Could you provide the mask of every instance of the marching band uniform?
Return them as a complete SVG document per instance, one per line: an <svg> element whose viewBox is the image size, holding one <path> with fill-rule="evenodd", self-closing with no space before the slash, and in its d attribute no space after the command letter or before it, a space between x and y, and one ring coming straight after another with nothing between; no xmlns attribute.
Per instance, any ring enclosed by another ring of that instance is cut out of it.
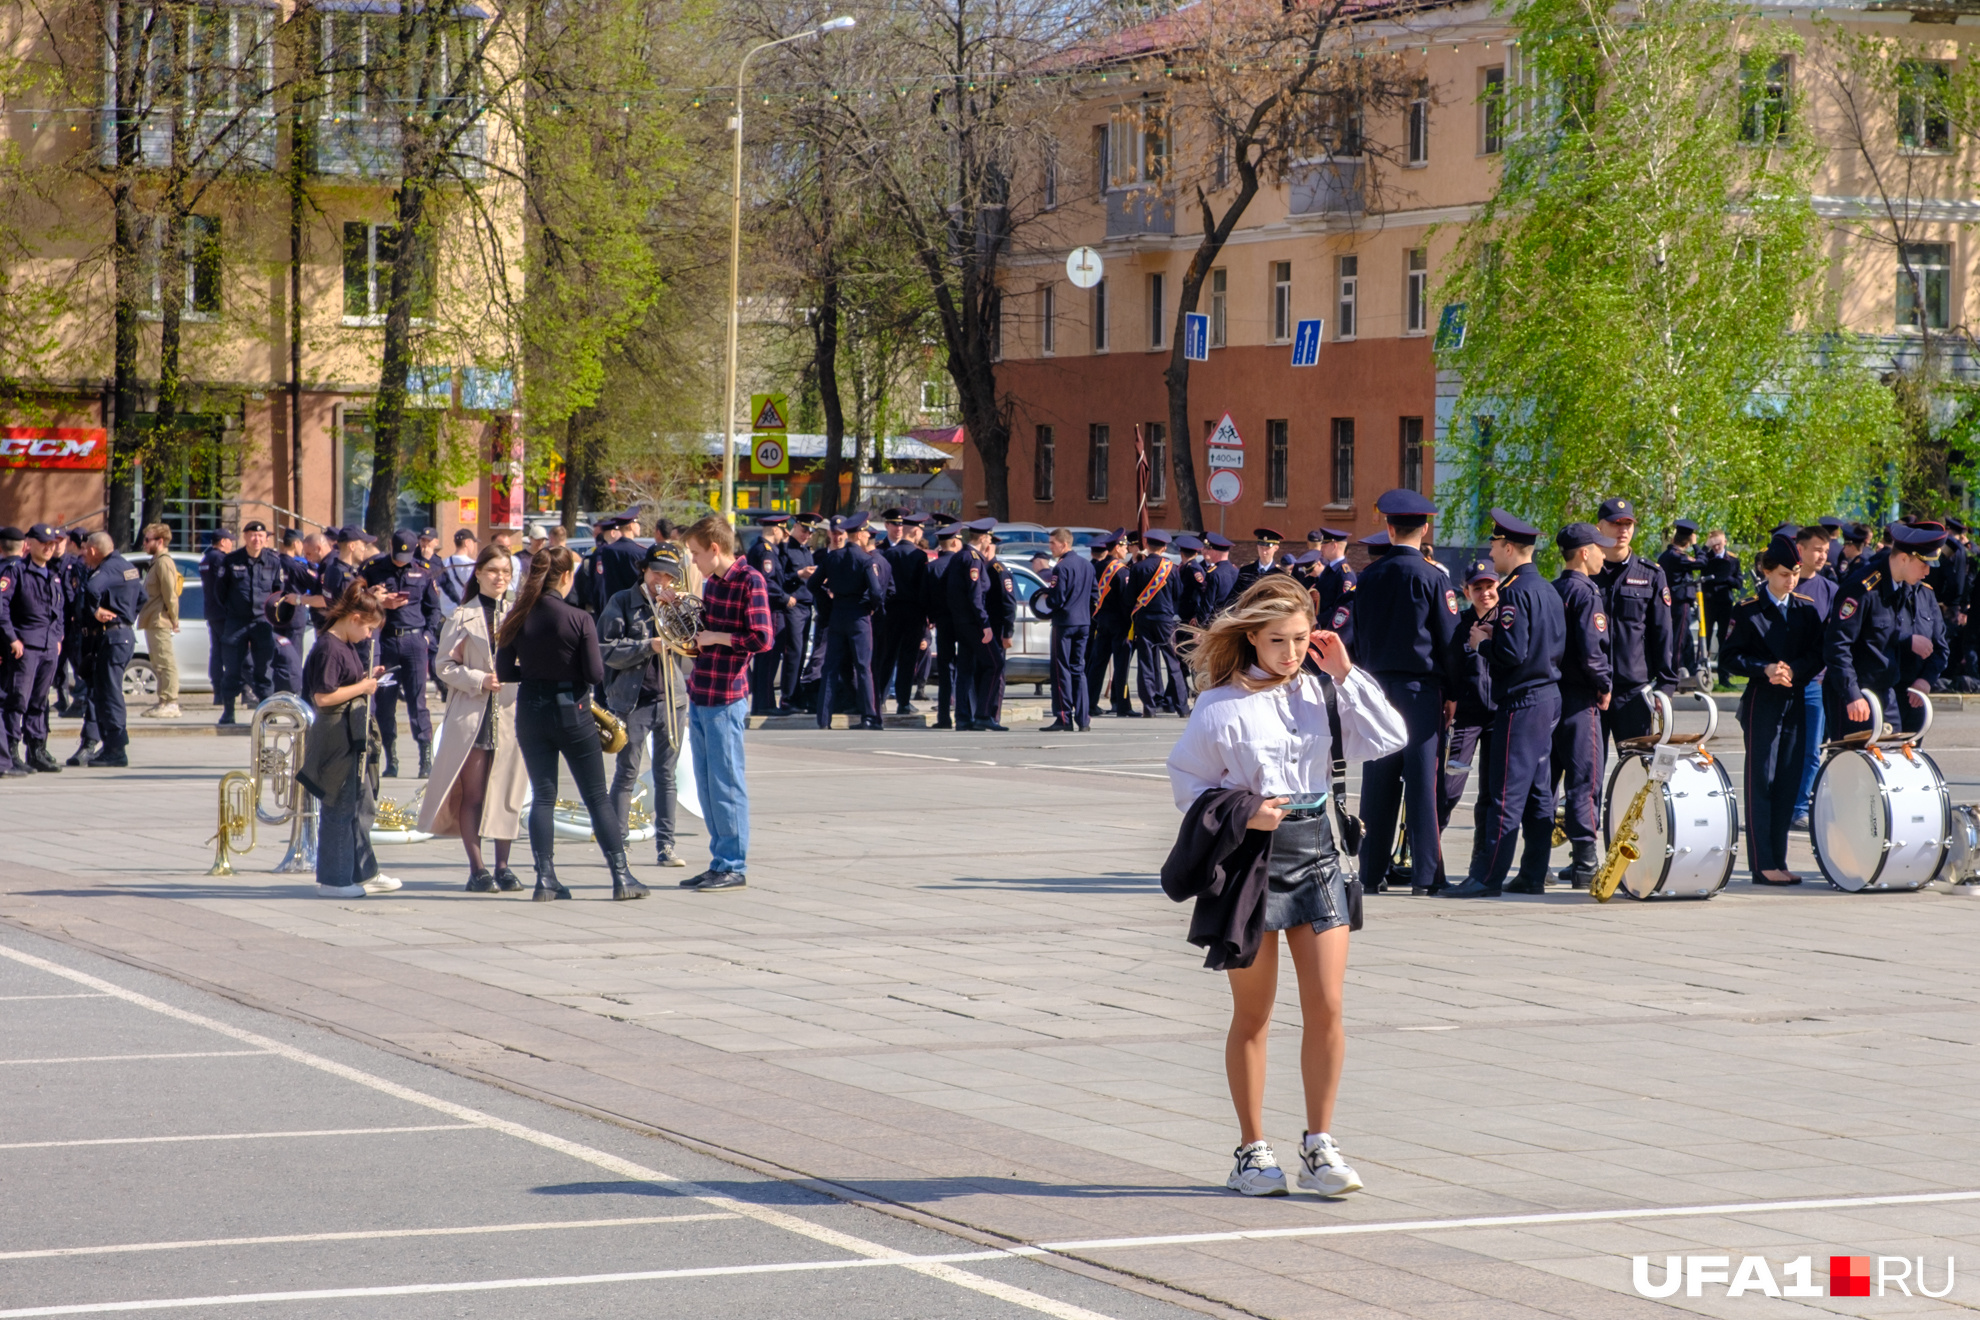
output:
<svg viewBox="0 0 1980 1320"><path fill-rule="evenodd" d="M1137 685L1144 717L1153 718L1160 710L1188 716L1189 693L1175 644L1177 583L1173 565L1162 552L1170 541L1169 533L1155 528L1143 536L1149 552L1129 571L1123 593L1131 599L1131 632L1137 668Z"/></svg>
<svg viewBox="0 0 1980 1320"><path fill-rule="evenodd" d="M1695 541L1690 549L1679 549L1673 542L1657 558L1658 567L1664 572L1672 596L1671 619L1675 652L1672 659L1676 668L1694 675L1701 671L1695 617L1699 576L1706 565L1698 555ZM1699 528L1691 519L1678 519L1672 524L1675 530L1696 537Z"/></svg>
<svg viewBox="0 0 1980 1320"><path fill-rule="evenodd" d="M1903 585L1890 580L1888 556L1879 555L1842 588L1827 626L1824 647L1829 722L1838 740L1867 726L1847 719L1843 707L1871 692L1883 707L1885 717L1907 732L1923 726L1923 711L1902 698L1899 689L1923 684L1926 691L1943 667L1943 623L1924 583ZM1894 549L1930 558L1944 541L1943 528L1912 528L1898 523L1891 528ZM1917 658L1911 639L1920 635L1933 643L1929 657Z"/></svg>
<svg viewBox="0 0 1980 1320"><path fill-rule="evenodd" d="M1238 569L1233 591L1233 595L1241 595L1261 577L1280 571L1275 565L1276 551L1285 538L1276 530L1265 528L1256 528L1253 533L1256 544L1256 561Z"/></svg>
<svg viewBox="0 0 1980 1320"><path fill-rule="evenodd" d="M1748 678L1737 712L1745 743L1743 779L1747 808L1746 835L1749 867L1754 883L1775 883L1761 879L1763 871L1787 871L1787 843L1806 756L1805 743L1809 730L1803 691L1823 666L1824 619L1814 599L1793 590L1784 601L1775 599L1764 582L1758 592L1734 607L1731 631L1721 655L1724 671ZM1793 543L1781 537L1770 547L1767 559L1792 565L1797 557ZM1792 680L1786 687L1769 681L1764 670L1776 663L1788 664Z"/></svg>
<svg viewBox="0 0 1980 1320"><path fill-rule="evenodd" d="M1498 610L1483 648L1490 666L1495 707L1484 843L1478 851L1482 869L1475 868L1465 883L1445 893L1447 898L1497 897L1503 892L1544 893L1553 827L1550 762L1553 733L1560 711L1560 664L1566 645L1565 611L1560 595L1531 562L1517 566L1501 585ZM1520 544L1533 544L1539 531L1499 510L1492 510L1496 536ZM1519 875L1508 884L1506 878L1523 834L1524 846Z"/></svg>
<svg viewBox="0 0 1980 1320"><path fill-rule="evenodd" d="M1439 831L1444 830L1463 795L1474 765L1481 768L1481 790L1474 802L1472 870L1480 870L1479 862L1485 837L1484 814L1492 795L1487 790L1494 709L1489 665L1484 652L1469 645L1470 629L1481 621L1476 608L1467 604L1460 614L1454 632L1455 645L1449 658L1453 667L1446 686L1455 703L1455 713L1445 735L1438 806ZM1466 576L1467 585L1481 581L1498 582L1498 574L1490 561L1477 561ZM1447 887L1447 877L1441 872L1431 891L1440 892Z"/></svg>
<svg viewBox="0 0 1980 1320"><path fill-rule="evenodd" d="M1564 829L1572 852L1571 868L1563 876L1574 889L1587 889L1599 866L1597 839L1603 745L1599 703L1612 687L1608 626L1602 593L1589 575L1565 569L1553 583L1562 600L1566 642L1561 667L1561 709L1551 745L1551 783L1558 788L1565 811ZM1563 553L1591 544L1615 544L1589 523L1576 523L1562 529L1555 539Z"/></svg>
<svg viewBox="0 0 1980 1320"><path fill-rule="evenodd" d="M1129 635L1133 597L1127 586L1128 563L1111 553L1121 538L1118 533L1094 540L1093 548L1107 557L1098 563L1092 644L1088 656L1089 703L1092 713L1099 714L1101 693L1104 684L1108 694L1108 712L1117 717L1134 714L1125 689L1130 645Z"/></svg>
<svg viewBox="0 0 1980 1320"><path fill-rule="evenodd" d="M1661 569L1633 552L1626 559L1606 563L1596 579L1606 598L1614 695L1607 711L1602 713L1603 734L1619 742L1653 732L1653 713L1644 696L1653 688L1675 694L1676 678L1672 662L1671 591ZM1627 499L1613 498L1601 504L1600 519L1613 522L1635 519L1633 505Z"/></svg>
<svg viewBox="0 0 1980 1320"><path fill-rule="evenodd" d="M1412 892L1428 892L1434 881L1441 852L1437 823L1438 755L1444 721L1445 681L1451 670L1459 603L1448 578L1414 547L1399 545L1363 572L1351 612L1357 649L1356 662L1378 680L1390 704L1402 715L1409 734L1404 749L1365 764L1360 808L1365 828L1359 860L1362 877L1384 877L1394 840L1399 806L1406 811L1412 866ZM1382 495L1375 506L1393 522L1420 521L1434 515L1435 505L1419 493L1398 489Z"/></svg>

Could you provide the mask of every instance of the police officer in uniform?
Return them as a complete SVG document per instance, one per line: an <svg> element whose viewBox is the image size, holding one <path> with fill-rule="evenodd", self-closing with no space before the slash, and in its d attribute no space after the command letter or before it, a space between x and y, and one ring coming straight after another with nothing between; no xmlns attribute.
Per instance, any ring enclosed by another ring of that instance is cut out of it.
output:
<svg viewBox="0 0 1980 1320"><path fill-rule="evenodd" d="M391 554L371 559L359 571L360 581L385 593L386 618L379 635L379 661L396 680L395 685L379 687L374 707L385 756L384 777L398 777L396 706L404 702L419 754L417 777L424 779L431 773L432 720L426 703L428 636L442 625L438 590L432 573L414 562L417 540L409 531L394 532Z"/></svg>
<svg viewBox="0 0 1980 1320"><path fill-rule="evenodd" d="M889 544L878 553L891 574L894 591L888 605L880 641L876 649L877 699L883 706L891 689L897 715L918 714L911 701L916 671L924 648L927 624L924 602L928 559L923 541L925 515L900 513L888 526Z"/></svg>
<svg viewBox="0 0 1980 1320"><path fill-rule="evenodd" d="M1680 518L1673 522L1671 538L1656 560L1664 574L1672 595L1671 616L1675 651L1673 662L1679 678L1694 677L1702 673L1698 647L1696 615L1699 579L1706 564L1697 552L1698 525L1693 520Z"/></svg>
<svg viewBox="0 0 1980 1320"><path fill-rule="evenodd" d="M1496 710L1492 732L1492 766L1486 782L1485 839L1469 879L1444 894L1450 898L1496 897L1503 893L1544 894L1554 825L1551 786L1551 748L1560 710L1560 664L1566 645L1565 613L1560 593L1542 577L1532 561L1539 530L1503 511L1490 510L1495 526L1490 546L1493 562L1503 575L1494 621L1474 626L1467 640L1487 656ZM1509 883L1506 878L1523 837L1519 875ZM1363 575L1363 598L1372 586L1373 569Z"/></svg>
<svg viewBox="0 0 1980 1320"><path fill-rule="evenodd" d="M1440 836L1463 795L1474 766L1480 767L1481 790L1474 801L1471 870L1478 870L1485 837L1484 814L1492 799L1489 789L1490 734L1494 711L1490 669L1486 654L1469 642L1474 626L1497 618L1499 573L1488 559L1474 562L1464 577L1467 605L1459 614L1454 636L1460 644L1452 650L1448 689L1454 701L1454 712L1445 736L1442 755L1438 812ZM1431 892L1442 893L1448 886L1442 869Z"/></svg>
<svg viewBox="0 0 1980 1320"><path fill-rule="evenodd" d="M1051 633L1053 723L1045 727L1046 732L1090 731L1090 696L1085 670L1097 582L1092 562L1076 553L1071 531L1061 528L1051 533L1048 542L1058 559L1045 588L1034 600L1042 600L1044 608L1035 610L1049 620Z"/></svg>
<svg viewBox="0 0 1980 1320"><path fill-rule="evenodd" d="M982 705L990 675L989 649L995 642L995 630L988 603L988 550L995 520L985 518L961 526L965 541L943 571L946 602L956 650L954 689L955 724L959 730L987 728L988 713Z"/></svg>
<svg viewBox="0 0 1980 1320"><path fill-rule="evenodd" d="M595 615L617 594L643 584L646 548L638 542L639 530L636 507L618 515L613 520L618 535L594 552L594 583L595 603L591 607Z"/></svg>
<svg viewBox="0 0 1980 1320"><path fill-rule="evenodd" d="M1243 566L1238 571L1234 594L1239 596L1261 577L1280 571L1275 564L1277 549L1284 539L1283 535L1272 528L1255 528L1253 534L1256 545L1256 557L1254 562Z"/></svg>
<svg viewBox="0 0 1980 1320"><path fill-rule="evenodd" d="M1131 630L1143 716L1150 719L1163 710L1186 717L1190 709L1189 693L1176 645L1179 587L1174 564L1163 554L1171 539L1167 530L1153 529L1144 534L1145 555L1126 576L1125 592L1131 601Z"/></svg>
<svg viewBox="0 0 1980 1320"><path fill-rule="evenodd" d="M55 567L63 583L65 595L65 633L58 667L57 686L58 716L81 717L86 713L87 673L80 657L83 635L80 612L83 582L89 573L81 550L89 533L80 527L72 527L65 532L65 544L56 556Z"/></svg>
<svg viewBox="0 0 1980 1320"><path fill-rule="evenodd" d="M1744 590L1740 559L1728 551L1724 531L1715 531L1707 539L1701 576L1706 627L1705 649L1700 658L1702 663L1712 654L1720 653L1730 628L1732 609ZM1719 687L1729 688L1721 671Z"/></svg>
<svg viewBox="0 0 1980 1320"><path fill-rule="evenodd" d="M873 689L873 615L885 606L886 584L876 558L869 550L868 515L862 512L834 519L833 530L846 538L822 555L819 574L813 581L814 596L822 591L828 603L829 616L817 726L828 729L841 685L850 681L859 713L858 729L877 731L884 728Z"/></svg>
<svg viewBox="0 0 1980 1320"><path fill-rule="evenodd" d="M1943 665L1943 621L1924 583L1945 541L1944 529L1934 524L1919 526L1893 525L1888 530L1892 543L1888 553L1840 591L1825 634L1825 689L1833 738L1840 739L1867 728L1871 713L1865 693L1877 695L1886 721L1910 732L1922 727L1926 695Z"/></svg>
<svg viewBox="0 0 1980 1320"><path fill-rule="evenodd" d="M1735 606L1731 631L1722 654L1726 672L1748 678L1737 712L1746 747L1742 774L1746 800L1745 829L1750 875L1754 884L1791 885L1801 882L1787 867L1786 848L1807 758L1805 743L1821 734L1810 724L1804 692L1823 664L1825 620L1816 600L1796 589L1803 564L1795 541L1776 537L1760 560L1763 577L1757 592Z"/></svg>
<svg viewBox="0 0 1980 1320"><path fill-rule="evenodd" d="M1386 877L1400 806L1406 812L1412 869L1412 892L1428 893L1436 878L1441 851L1438 823L1438 756L1442 732L1452 712L1444 686L1452 670L1459 602L1446 574L1427 562L1420 551L1436 506L1425 496L1403 488L1382 495L1375 504L1387 521L1391 552L1363 572L1351 608L1357 662L1379 682L1391 705L1402 715L1409 738L1403 750L1364 764L1361 809L1365 829L1359 861L1363 877Z"/></svg>
<svg viewBox="0 0 1980 1320"><path fill-rule="evenodd" d="M370 558L370 547L376 544L376 537L355 525L330 529L335 551L318 567L317 580L324 605L311 607L311 622L319 632L325 627L328 606L336 602L351 583L358 580L360 566Z"/></svg>
<svg viewBox="0 0 1980 1320"><path fill-rule="evenodd" d="M1579 522L1564 527L1555 538L1565 566L1553 584L1560 596L1564 612L1565 648L1560 667L1560 717L1553 736L1550 757L1551 784L1560 797L1572 861L1559 877L1574 889L1587 889L1599 867L1598 828L1603 758L1601 714L1612 702L1612 684L1608 626L1603 595L1592 579L1604 563L1602 552L1614 543L1591 524Z"/></svg>
<svg viewBox="0 0 1980 1320"><path fill-rule="evenodd" d="M64 533L44 523L29 527L24 545L25 558L19 561L9 600L11 630L21 649L9 670L10 682L6 693L9 737L24 741L25 750L10 745L9 759L36 772L60 772L61 766L48 750L48 697L56 678L67 616L66 595L54 562Z"/></svg>
<svg viewBox="0 0 1980 1320"><path fill-rule="evenodd" d="M1211 533L1203 536L1206 583L1200 603L1201 623L1206 625L1225 609L1235 596L1239 567L1229 559L1234 543L1220 534Z"/></svg>
<svg viewBox="0 0 1980 1320"><path fill-rule="evenodd" d="M1605 501L1600 508L1599 532L1616 543L1603 549L1606 562L1596 580L1604 592L1609 627L1613 698L1602 716L1604 735L1618 742L1652 733L1655 717L1646 695L1653 688L1675 695L1677 680L1673 663L1672 593L1661 569L1629 549L1636 526L1634 505L1618 496Z"/></svg>
<svg viewBox="0 0 1980 1320"><path fill-rule="evenodd" d="M1199 537L1185 533L1176 536L1172 544L1181 556L1177 569L1178 588L1177 592L1179 624L1200 626L1204 623L1203 598L1208 588L1208 567L1202 557L1203 544Z"/></svg>
<svg viewBox="0 0 1980 1320"><path fill-rule="evenodd" d="M937 689L937 717L933 727L939 729L955 728L956 676L958 648L949 610L947 572L962 550L964 529L958 525L947 525L938 530L936 537L937 553L925 572L923 610L934 626L934 671Z"/></svg>
<svg viewBox="0 0 1980 1320"><path fill-rule="evenodd" d="M210 687L216 698L223 691L225 618L221 593L221 564L236 547L234 534L231 529L221 528L208 534L207 545L198 564L198 574L202 588L201 596L205 625L209 635L208 674Z"/></svg>
<svg viewBox="0 0 1980 1320"><path fill-rule="evenodd" d="M1017 615L1017 596L1014 575L997 554L996 547L1003 542L993 534L986 538L988 543L986 553L986 604L991 620L994 643L979 658L978 683L978 718L975 728L985 731L1010 731L1001 722L1001 708L1005 693L1007 657L1014 641Z"/></svg>
<svg viewBox="0 0 1980 1320"><path fill-rule="evenodd" d="M83 637L77 655L88 681L81 745L68 761L71 766L127 767L128 730L122 681L134 650L136 617L145 600L141 572L115 551L115 542L107 532L90 534L80 546L86 569L78 615Z"/></svg>
<svg viewBox="0 0 1980 1320"><path fill-rule="evenodd" d="M787 653L793 599L785 582L785 562L781 553L789 514L771 513L758 516L759 534L746 550L745 561L765 579L772 627L772 642L768 649L752 658L750 676L753 715L772 715L778 711L779 667Z"/></svg>
<svg viewBox="0 0 1980 1320"><path fill-rule="evenodd" d="M798 713L803 676L811 657L812 633L815 605L809 581L816 568L809 540L816 515L800 514L794 518L787 535L777 548L780 561L780 581L786 596L787 626L782 637L779 663L778 714L788 715Z"/></svg>
<svg viewBox="0 0 1980 1320"><path fill-rule="evenodd" d="M272 670L276 649L274 629L265 616L264 607L269 597L287 590L288 570L280 554L270 545L266 525L256 519L242 526L243 544L223 559L218 577L223 628L223 652L220 726L236 724L235 705L244 693L257 705L272 692Z"/></svg>
<svg viewBox="0 0 1980 1320"><path fill-rule="evenodd" d="M305 633L310 617L302 606L305 598L321 598L321 583L317 568L304 554L304 537L293 528L282 533L281 559L287 576L284 591L263 602L263 611L273 630L275 650L271 667L272 688L277 692L299 693L305 646Z"/></svg>
<svg viewBox="0 0 1980 1320"><path fill-rule="evenodd" d="M1093 628L1087 666L1090 713L1127 717L1134 713L1127 694L1127 673L1132 644L1130 635L1133 595L1127 590L1129 565L1123 548L1124 534L1118 531L1095 539L1090 546L1096 569L1096 592ZM1101 701L1103 687L1109 700L1103 712Z"/></svg>
<svg viewBox="0 0 1980 1320"><path fill-rule="evenodd" d="M26 648L15 631L12 619L12 600L26 560L23 554L24 531L17 527L0 525L0 778L27 777L31 772L20 758L18 728L7 695Z"/></svg>

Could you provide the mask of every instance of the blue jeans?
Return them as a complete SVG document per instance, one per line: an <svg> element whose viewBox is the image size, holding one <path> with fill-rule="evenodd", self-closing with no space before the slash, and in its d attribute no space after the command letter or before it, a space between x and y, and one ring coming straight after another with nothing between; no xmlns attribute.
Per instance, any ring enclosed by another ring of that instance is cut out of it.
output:
<svg viewBox="0 0 1980 1320"><path fill-rule="evenodd" d="M1806 747L1798 794L1794 808L1794 816L1806 814L1810 808L1813 787L1822 761L1822 745L1825 734L1825 711L1822 689L1822 682L1819 678L1807 684L1804 690L1804 735Z"/></svg>
<svg viewBox="0 0 1980 1320"><path fill-rule="evenodd" d="M711 872L745 872L749 830L748 800L744 774L744 738L750 701L745 697L722 706L689 705L690 746L694 776L710 840Z"/></svg>

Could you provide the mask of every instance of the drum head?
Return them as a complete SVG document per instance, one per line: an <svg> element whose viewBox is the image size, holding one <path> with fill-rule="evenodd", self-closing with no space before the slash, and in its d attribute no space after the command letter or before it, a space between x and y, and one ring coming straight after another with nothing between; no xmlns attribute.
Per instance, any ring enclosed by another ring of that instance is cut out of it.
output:
<svg viewBox="0 0 1980 1320"><path fill-rule="evenodd" d="M1889 825L1884 790L1873 761L1862 751L1846 750L1832 755L1818 774L1811 801L1811 841L1823 875L1838 888L1856 892L1875 882L1884 864Z"/></svg>
<svg viewBox="0 0 1980 1320"><path fill-rule="evenodd" d="M1655 895L1663 883L1669 862L1670 824L1668 803L1664 791L1653 787L1637 823L1635 846L1639 855L1626 869L1619 887L1638 900ZM1611 845L1636 795L1648 779L1648 759L1639 755L1628 755L1620 758L1610 777L1604 823L1604 848Z"/></svg>

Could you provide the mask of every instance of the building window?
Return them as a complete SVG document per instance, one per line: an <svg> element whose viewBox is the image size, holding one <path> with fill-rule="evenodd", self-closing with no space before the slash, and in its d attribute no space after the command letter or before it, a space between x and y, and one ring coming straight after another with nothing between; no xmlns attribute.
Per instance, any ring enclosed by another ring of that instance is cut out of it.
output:
<svg viewBox="0 0 1980 1320"><path fill-rule="evenodd" d="M1109 346L1108 319L1107 279L1103 278L1092 287L1092 332L1094 352L1106 352Z"/></svg>
<svg viewBox="0 0 1980 1320"><path fill-rule="evenodd" d="M1352 504L1354 497L1355 423L1353 418L1333 418L1332 423L1333 496L1333 503L1340 505Z"/></svg>
<svg viewBox="0 0 1980 1320"><path fill-rule="evenodd" d="M1041 178L1041 195L1043 208L1048 210L1056 208L1059 204L1059 165L1056 145L1047 146L1042 165Z"/></svg>
<svg viewBox="0 0 1980 1320"><path fill-rule="evenodd" d="M947 406L947 393L944 382L937 380L923 380L921 384L921 411L925 413L937 413L945 410Z"/></svg>
<svg viewBox="0 0 1980 1320"><path fill-rule="evenodd" d="M1903 244L1900 249L1900 264L1897 281L1897 324L1900 328L1936 330L1948 328L1950 321L1950 246L1946 244Z"/></svg>
<svg viewBox="0 0 1980 1320"><path fill-rule="evenodd" d="M1284 420L1268 420L1266 424L1267 462L1265 502L1272 504L1283 504L1287 501L1288 435L1288 422Z"/></svg>
<svg viewBox="0 0 1980 1320"><path fill-rule="evenodd" d="M1227 346L1227 273L1225 269L1219 268L1212 270L1210 280L1209 347L1219 348Z"/></svg>
<svg viewBox="0 0 1980 1320"><path fill-rule="evenodd" d="M1104 149L1110 186L1119 189L1158 183L1166 176L1167 147L1166 118L1158 107L1137 103L1115 108L1107 126L1107 142Z"/></svg>
<svg viewBox="0 0 1980 1320"><path fill-rule="evenodd" d="M182 317L201 320L217 315L220 308L221 253L219 220L191 214L183 218L180 239L181 265L177 306ZM162 315L165 304L163 248L167 217L151 216L143 235L141 257L145 273L143 286L148 299L145 309L149 315Z"/></svg>
<svg viewBox="0 0 1980 1320"><path fill-rule="evenodd" d="M1148 498L1152 502L1162 502L1166 500L1169 449L1165 424L1150 422L1144 426L1149 464Z"/></svg>
<svg viewBox="0 0 1980 1320"><path fill-rule="evenodd" d="M1106 501L1109 496L1109 462L1110 428L1103 424L1090 424L1089 429L1089 441L1087 471L1088 499L1095 501Z"/></svg>
<svg viewBox="0 0 1980 1320"><path fill-rule="evenodd" d="M347 222L344 227L344 319L347 324L382 324L391 291L393 268L398 252L398 226L363 222ZM430 244L414 269L410 311L414 319L425 319L433 308L433 291L436 283Z"/></svg>
<svg viewBox="0 0 1980 1320"><path fill-rule="evenodd" d="M1951 150L1951 130L1947 99L1950 77L1950 65L1940 61L1906 60L1900 64L1899 142L1906 151L1942 152Z"/></svg>
<svg viewBox="0 0 1980 1320"><path fill-rule="evenodd" d="M1756 145L1770 145L1787 139L1791 67L1788 57L1750 54L1742 57L1739 80L1739 115L1738 137L1743 142Z"/></svg>
<svg viewBox="0 0 1980 1320"><path fill-rule="evenodd" d="M1400 426L1401 486L1406 489L1425 494L1423 450L1424 418L1419 417L1405 417L1400 419Z"/></svg>
<svg viewBox="0 0 1980 1320"><path fill-rule="evenodd" d="M1427 329L1427 248L1414 248L1406 253L1405 334L1424 334Z"/></svg>
<svg viewBox="0 0 1980 1320"><path fill-rule="evenodd" d="M199 5L166 9L143 6L138 20L149 35L150 55L142 96L147 105L185 104L203 114L242 109L252 110L264 117L272 115L273 107L264 103L273 86L273 13L257 9ZM170 30L173 24L184 24L182 34Z"/></svg>
<svg viewBox="0 0 1980 1320"><path fill-rule="evenodd" d="M1481 70L1480 98L1481 122L1481 149L1484 154L1494 154L1503 151L1505 140L1506 114L1506 71L1504 66L1493 66Z"/></svg>
<svg viewBox="0 0 1980 1320"><path fill-rule="evenodd" d="M1111 136L1107 125L1099 125L1093 131L1093 159L1096 194L1103 199L1109 189L1112 172L1110 157Z"/></svg>
<svg viewBox="0 0 1980 1320"><path fill-rule="evenodd" d="M1155 273L1148 276L1149 320L1149 342L1151 349L1161 349L1166 343L1166 324L1165 275Z"/></svg>
<svg viewBox="0 0 1980 1320"><path fill-rule="evenodd" d="M1285 342L1291 340L1293 328L1291 302L1291 261L1273 262L1273 337L1276 342Z"/></svg>
<svg viewBox="0 0 1980 1320"><path fill-rule="evenodd" d="M1056 286L1048 284L1039 287L1040 344L1042 355L1051 356L1056 352Z"/></svg>
<svg viewBox="0 0 1980 1320"><path fill-rule="evenodd" d="M1415 82L1407 113L1407 165L1423 165L1428 163L1428 149L1429 83L1427 79L1420 79Z"/></svg>
<svg viewBox="0 0 1980 1320"><path fill-rule="evenodd" d="M1338 299L1336 329L1337 340L1355 339L1357 331L1358 255L1344 255L1337 258L1338 280Z"/></svg>
<svg viewBox="0 0 1980 1320"><path fill-rule="evenodd" d="M1049 502L1054 499L1055 477L1055 443L1053 427L1041 424L1036 429L1034 456L1034 500L1040 502Z"/></svg>

